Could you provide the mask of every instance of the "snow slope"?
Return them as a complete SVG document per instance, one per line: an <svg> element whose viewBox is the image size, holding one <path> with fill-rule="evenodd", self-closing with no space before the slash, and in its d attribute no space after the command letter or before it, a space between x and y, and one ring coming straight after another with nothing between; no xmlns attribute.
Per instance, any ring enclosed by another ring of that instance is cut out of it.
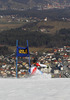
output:
<svg viewBox="0 0 70 100"><path fill-rule="evenodd" d="M15 79L10 78L9 80L9 78L3 79L5 78L0 78L0 100L70 100L70 79L68 78L69 79L63 78L65 79L61 78L50 78L50 76L48 75L37 75L35 76L34 76L27 78L18 79L14 78Z"/></svg>

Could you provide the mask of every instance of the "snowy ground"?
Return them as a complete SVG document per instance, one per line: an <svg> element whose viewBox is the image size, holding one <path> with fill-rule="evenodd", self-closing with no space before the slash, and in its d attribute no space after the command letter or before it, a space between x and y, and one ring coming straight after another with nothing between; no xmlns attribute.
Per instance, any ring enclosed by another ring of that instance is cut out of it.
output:
<svg viewBox="0 0 70 100"><path fill-rule="evenodd" d="M0 100L70 100L70 79L68 78L69 79L63 78L65 79L59 78L50 78L50 76L48 75L35 75L37 76L33 76L28 78L19 79L13 78L15 79L10 78L12 79L9 79L5 78L7 79L1 78L0 79Z"/></svg>

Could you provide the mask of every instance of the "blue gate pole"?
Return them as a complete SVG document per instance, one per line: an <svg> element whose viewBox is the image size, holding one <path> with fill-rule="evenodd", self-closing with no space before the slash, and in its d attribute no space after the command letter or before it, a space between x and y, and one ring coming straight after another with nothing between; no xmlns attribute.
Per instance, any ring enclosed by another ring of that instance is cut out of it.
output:
<svg viewBox="0 0 70 100"><path fill-rule="evenodd" d="M17 50L18 44L18 40L16 40L16 78L18 78L18 73L17 69L18 71L18 65L17 67L18 61Z"/></svg>
<svg viewBox="0 0 70 100"><path fill-rule="evenodd" d="M31 67L30 60L29 48L28 43L28 39L27 41L27 45L28 49L29 61L29 67Z"/></svg>

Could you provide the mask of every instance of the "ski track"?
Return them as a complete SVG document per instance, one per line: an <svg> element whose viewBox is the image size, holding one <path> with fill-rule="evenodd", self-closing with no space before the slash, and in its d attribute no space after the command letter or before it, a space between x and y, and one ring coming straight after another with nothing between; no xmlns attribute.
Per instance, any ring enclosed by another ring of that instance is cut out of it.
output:
<svg viewBox="0 0 70 100"><path fill-rule="evenodd" d="M65 79L61 78L50 78L50 75L37 75L27 78L15 79L17 78L0 78L0 100L70 100L70 79L68 78L63 78Z"/></svg>

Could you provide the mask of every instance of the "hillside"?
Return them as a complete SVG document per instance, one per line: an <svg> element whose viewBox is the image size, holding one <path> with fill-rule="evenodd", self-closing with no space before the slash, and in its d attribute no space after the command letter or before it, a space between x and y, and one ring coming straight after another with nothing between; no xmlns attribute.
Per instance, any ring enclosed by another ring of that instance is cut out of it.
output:
<svg viewBox="0 0 70 100"><path fill-rule="evenodd" d="M37 31L23 30L22 26L21 28L13 29L6 31L1 32L0 35L0 44L7 45L15 46L16 44L16 40L19 40L19 45L23 45L23 42L25 47L26 45L26 40L30 41L29 42L29 46L32 47L39 47L43 46L52 48L53 47L63 47L65 45L70 45L70 28L68 29L64 29L66 28L61 29L57 32L55 32L57 33L52 35L50 34L44 34L41 32Z"/></svg>
<svg viewBox="0 0 70 100"><path fill-rule="evenodd" d="M22 10L31 9L36 7L40 7L38 8L45 6L49 4L55 6L60 6L60 4L65 5L69 5L70 4L70 0L0 0L0 9L3 10L11 9L18 10Z"/></svg>
<svg viewBox="0 0 70 100"><path fill-rule="evenodd" d="M69 22L70 18L70 9L66 8L68 9L64 9L60 10L56 9L44 11L33 10L23 11L0 11L0 16L1 14L3 18L0 19L0 25L1 23L0 29L3 29L1 33L0 31L0 44L7 45L13 45L15 46L17 38L19 41L20 45L23 45L23 42L25 47L26 43L26 40L30 41L29 42L29 46L34 47L46 46L47 47L61 47L65 45L70 45L70 20ZM15 17L14 21L11 17L12 14ZM45 19L47 16L48 20L46 21L44 21L44 17ZM21 19L18 23L16 20L17 19L19 19L17 18ZM29 22L24 23L27 19ZM21 22L22 18L24 20ZM11 21L12 22L7 22L7 21ZM12 29L12 28L16 28L17 29ZM12 30L7 30L7 29L11 29ZM18 28L19 27L21 28Z"/></svg>

